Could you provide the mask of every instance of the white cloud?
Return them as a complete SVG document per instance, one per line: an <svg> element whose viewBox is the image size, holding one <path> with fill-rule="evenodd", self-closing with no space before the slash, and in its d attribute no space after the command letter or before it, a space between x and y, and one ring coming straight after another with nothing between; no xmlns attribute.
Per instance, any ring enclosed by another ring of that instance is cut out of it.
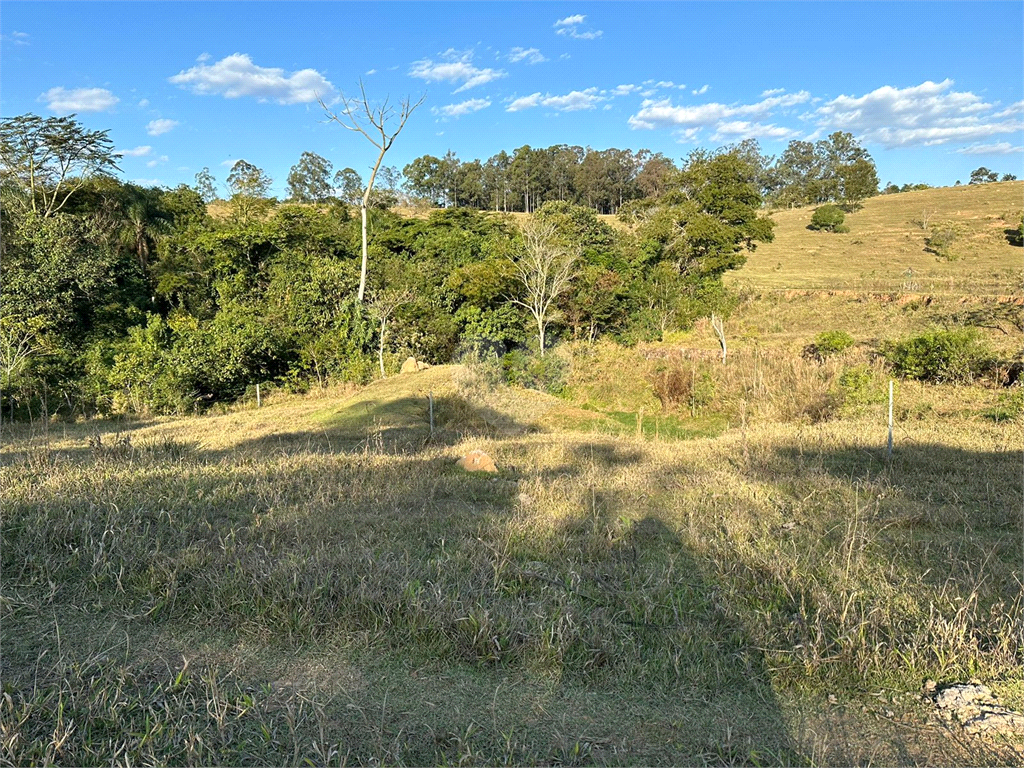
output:
<svg viewBox="0 0 1024 768"><path fill-rule="evenodd" d="M167 133L179 125L179 122L171 119L158 119L152 121L147 124L147 133L152 136L158 136Z"/></svg>
<svg viewBox="0 0 1024 768"><path fill-rule="evenodd" d="M531 48L525 49L521 47L513 47L508 55L508 60L513 63L519 62L524 60L529 64L536 64L544 62L548 60L537 48Z"/></svg>
<svg viewBox="0 0 1024 768"><path fill-rule="evenodd" d="M154 167L160 164L167 163L170 157L163 155L158 158L148 161L146 164L147 167Z"/></svg>
<svg viewBox="0 0 1024 768"><path fill-rule="evenodd" d="M152 150L151 146L145 145L147 146L139 146L132 149L127 149L117 150L116 154L128 157L139 157L148 156Z"/></svg>
<svg viewBox="0 0 1024 768"><path fill-rule="evenodd" d="M579 31L579 26L584 23L586 16L577 14L563 18L555 22L554 27L557 35L568 36L575 39L582 39L589 40L599 38L604 32L600 30L586 31Z"/></svg>
<svg viewBox="0 0 1024 768"><path fill-rule="evenodd" d="M859 97L842 95L820 107L815 114L822 128L852 132L863 141L880 144L887 148L939 145L957 141L976 141L1000 134L1024 131L1024 122L1014 115L1013 108L995 113L995 105L987 103L974 93L952 91L953 80L947 79L937 83L930 81L903 89L885 86Z"/></svg>
<svg viewBox="0 0 1024 768"><path fill-rule="evenodd" d="M62 87L56 87L50 89L39 97L40 101L46 102L48 107L51 111L68 113L75 112L93 112L104 111L111 108L118 103L119 99L106 89L96 88L66 89Z"/></svg>
<svg viewBox="0 0 1024 768"><path fill-rule="evenodd" d="M432 113L442 115L447 118L457 118L470 113L479 111L490 106L492 102L485 98L483 99L473 99L455 104L450 104L437 108L432 108Z"/></svg>
<svg viewBox="0 0 1024 768"><path fill-rule="evenodd" d="M488 68L478 68L472 65L472 52L458 52L450 49L440 55L445 61L437 62L427 59L414 62L409 72L410 76L420 78L430 82L459 82L463 83L453 92L457 93L508 75L505 71Z"/></svg>
<svg viewBox="0 0 1024 768"><path fill-rule="evenodd" d="M1024 152L1024 146L1017 146L1005 141L989 144L975 144L956 150L956 153L964 155L1006 155Z"/></svg>
<svg viewBox="0 0 1024 768"><path fill-rule="evenodd" d="M538 106L542 97L540 93L538 92L531 95L517 98L512 100L506 108L507 112L516 112L521 110Z"/></svg>
<svg viewBox="0 0 1024 768"><path fill-rule="evenodd" d="M209 60L213 57L208 53L204 52L197 57L195 60L201 63Z"/></svg>
<svg viewBox="0 0 1024 768"><path fill-rule="evenodd" d="M16 45L29 45L29 34L17 31L14 31L8 34L0 36L0 40L12 43Z"/></svg>
<svg viewBox="0 0 1024 768"><path fill-rule="evenodd" d="M772 124L765 125L760 123L745 121L730 121L719 123L716 127L715 133L711 137L711 141L732 141L753 138L776 140L783 140L792 139L799 136L800 132L795 130Z"/></svg>
<svg viewBox="0 0 1024 768"><path fill-rule="evenodd" d="M705 84L698 89L694 89L692 92L693 95L702 95L706 93L709 89L709 85ZM764 97L764 94L761 95Z"/></svg>
<svg viewBox="0 0 1024 768"><path fill-rule="evenodd" d="M623 84L615 87L611 92L613 96L624 96L640 90L640 86L632 84Z"/></svg>
<svg viewBox="0 0 1024 768"><path fill-rule="evenodd" d="M138 103L139 108L147 108L150 104L149 100L144 98L145 99L141 99Z"/></svg>
<svg viewBox="0 0 1024 768"><path fill-rule="evenodd" d="M542 96L539 92L512 100L506 108L507 112L515 112L540 106L546 107L559 111L576 111L596 108L597 104L608 100L600 95L597 88L589 88L582 91L573 91L564 95L554 95L546 94Z"/></svg>
<svg viewBox="0 0 1024 768"><path fill-rule="evenodd" d="M655 85L655 87L660 88L674 88L676 84L671 81L658 81Z"/></svg>
<svg viewBox="0 0 1024 768"><path fill-rule="evenodd" d="M797 93L773 96L752 104L737 104L727 105L715 102L692 106L674 106L669 98L657 101L646 100L642 103L640 111L629 118L629 126L635 129L652 129L656 127L699 127L712 126L732 118L767 115L775 110L789 107L809 101L812 97L805 90Z"/></svg>
<svg viewBox="0 0 1024 768"><path fill-rule="evenodd" d="M376 74L378 70L374 69L370 69L364 74L368 76Z"/></svg>
<svg viewBox="0 0 1024 768"><path fill-rule="evenodd" d="M586 17L585 15L572 15L555 22L554 27L575 26L581 24L585 21Z"/></svg>
<svg viewBox="0 0 1024 768"><path fill-rule="evenodd" d="M701 129L699 128L689 128L674 132L677 143L684 144L694 143L699 136Z"/></svg>
<svg viewBox="0 0 1024 768"><path fill-rule="evenodd" d="M761 98L764 98L780 94L785 93L786 88L775 88L766 90L761 93Z"/></svg>
<svg viewBox="0 0 1024 768"><path fill-rule="evenodd" d="M169 78L170 82L189 89L198 94L218 94L228 98L255 97L262 101L273 100L281 104L309 103L315 101L318 96L329 101L336 93L334 86L315 69L305 69L287 74L283 69L261 67L253 63L248 54L235 53L211 65L203 63Z"/></svg>

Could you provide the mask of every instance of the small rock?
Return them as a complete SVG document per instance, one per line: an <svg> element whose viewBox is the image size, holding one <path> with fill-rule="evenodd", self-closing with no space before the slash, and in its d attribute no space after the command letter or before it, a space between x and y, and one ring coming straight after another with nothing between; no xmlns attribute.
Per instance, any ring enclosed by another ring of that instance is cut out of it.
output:
<svg viewBox="0 0 1024 768"><path fill-rule="evenodd" d="M991 690L982 685L969 685L959 684L949 686L939 691L936 697L936 705L941 709L948 709L957 710L980 704L995 704Z"/></svg>
<svg viewBox="0 0 1024 768"><path fill-rule="evenodd" d="M409 356L403 364L400 370L400 374L412 373L421 370L420 365L413 356Z"/></svg>
<svg viewBox="0 0 1024 768"><path fill-rule="evenodd" d="M972 734L990 734L994 733L1017 734L1024 733L1024 716L1000 707L994 707L971 719L963 723L965 731Z"/></svg>
<svg viewBox="0 0 1024 768"><path fill-rule="evenodd" d="M497 468L491 457L482 451L475 450L470 452L462 458L458 460L457 465L470 472L480 471L493 473L497 473Z"/></svg>

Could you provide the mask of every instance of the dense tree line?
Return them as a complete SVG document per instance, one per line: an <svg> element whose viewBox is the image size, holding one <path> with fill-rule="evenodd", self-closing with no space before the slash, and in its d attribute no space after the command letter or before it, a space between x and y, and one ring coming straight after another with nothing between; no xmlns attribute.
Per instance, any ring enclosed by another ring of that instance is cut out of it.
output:
<svg viewBox="0 0 1024 768"><path fill-rule="evenodd" d="M568 202L588 207L600 213L616 213L630 200L657 198L676 186L681 169L673 160L660 153L614 149L598 150L577 146L557 145L546 148L519 147L510 156L505 150L485 160L461 161L452 150L440 158L428 154L415 159L403 169L406 191L437 206L532 212L548 201ZM765 156L756 140L750 139L732 148L755 169L754 183L763 201L773 206L814 205L832 202L851 208L878 192L878 178L872 158L849 133L837 132L818 142L793 141L779 158Z"/></svg>
<svg viewBox="0 0 1024 768"><path fill-rule="evenodd" d="M562 200L531 191L536 231L521 228L509 215L453 206L420 218L402 218L382 204L370 209L369 283L365 302L356 300L360 269L360 224L349 205L318 182L334 171L323 159L306 156L287 181L295 202L269 199L270 178L258 167L240 160L228 175L228 198L215 207L207 206L216 184L206 168L190 186L170 190L140 187L114 178L117 158L105 131L87 132L72 118L3 121L2 227L3 299L0 309L0 384L4 416L59 412L191 412L209 403L237 398L255 383L273 381L298 389L337 380L366 380L409 353L439 364L470 354L502 354L514 348L541 350L540 343L611 335L626 343L657 338L723 305L722 273L742 265L747 251L772 238L772 222L762 215L761 170L741 148L695 152L677 169L658 177L648 168L649 196L627 205L625 192L614 201L628 227L615 229L599 219L593 207L577 204L577 188L566 178ZM549 267L562 277L532 300Z"/></svg>

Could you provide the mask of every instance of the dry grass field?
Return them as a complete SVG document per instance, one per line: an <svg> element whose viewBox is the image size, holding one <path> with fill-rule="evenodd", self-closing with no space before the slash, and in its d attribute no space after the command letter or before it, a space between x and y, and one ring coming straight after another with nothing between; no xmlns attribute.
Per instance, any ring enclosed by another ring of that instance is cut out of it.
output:
<svg viewBox="0 0 1024 768"><path fill-rule="evenodd" d="M866 199L861 210L846 215L849 233L837 234L807 229L814 208L772 211L771 216L777 223L775 242L759 246L743 268L727 276L730 281L760 289L809 289L998 295L1021 292L1021 251L1007 242L1006 230L1019 224L1024 201L1024 181L920 190ZM945 221L957 222L965 229L953 250L961 258L948 262L925 250L926 226Z"/></svg>
<svg viewBox="0 0 1024 768"><path fill-rule="evenodd" d="M1020 353L1019 306L967 288L991 273L994 294L1020 293L1020 253L990 236L1021 184L999 184L874 198L850 218L849 235L824 235L800 229L810 211L780 211L777 242L758 250L735 278L748 287L726 324L731 356L723 366L706 323L655 346L564 346L564 397L501 386L487 365L441 366L353 389L267 397L201 417L5 425L0 483L3 500L0 600L0 765L84 765L1021 765L1021 737L980 738L938 718L921 685L981 680L1008 706L1024 710L1021 456L1024 449L1019 394L991 380L960 386L897 381L895 452L887 457L885 389L890 375L874 354L881 342L932 327L980 326L987 343L1007 360ZM979 246L951 264L900 245L924 199L947 218L971 210ZM863 270L896 281L913 255L936 282L908 290L860 282ZM846 330L857 344L822 362L803 351L824 330ZM474 448L493 456L498 474L466 473L454 461ZM436 430L430 435L426 394L434 395Z"/></svg>

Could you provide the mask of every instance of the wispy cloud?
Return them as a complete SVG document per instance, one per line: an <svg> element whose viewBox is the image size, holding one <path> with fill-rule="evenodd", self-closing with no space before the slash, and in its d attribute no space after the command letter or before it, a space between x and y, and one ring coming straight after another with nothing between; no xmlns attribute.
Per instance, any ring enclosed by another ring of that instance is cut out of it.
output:
<svg viewBox="0 0 1024 768"><path fill-rule="evenodd" d="M138 106L141 108L147 108L150 104L149 100L144 98L138 102Z"/></svg>
<svg viewBox="0 0 1024 768"><path fill-rule="evenodd" d="M702 95L706 93L709 89L709 85L705 84L698 89L691 90L693 95ZM777 91L780 93L783 91ZM761 95L764 96L764 94Z"/></svg>
<svg viewBox="0 0 1024 768"><path fill-rule="evenodd" d="M116 151L116 154L127 157L139 157L148 156L152 151L152 147L147 145L143 146L139 146L132 149L121 149Z"/></svg>
<svg viewBox="0 0 1024 768"><path fill-rule="evenodd" d="M545 107L559 111L576 111L594 109L600 103L606 101L607 97L601 96L597 88L589 88L582 91L573 91L567 94L561 95L542 94L538 92L527 96L511 99L506 108L506 112L516 112L537 107Z"/></svg>
<svg viewBox="0 0 1024 768"><path fill-rule="evenodd" d="M880 144L886 148L939 145L954 142L976 142L999 134L1018 133L1024 129L1024 122L1014 108L998 111L996 105L988 103L974 93L953 91L953 80L947 79L937 83L930 81L907 88L884 86L861 96L839 96L816 110L815 115L820 127L825 130L841 130L853 133L865 141Z"/></svg>
<svg viewBox="0 0 1024 768"><path fill-rule="evenodd" d="M108 110L118 103L119 99L106 89L94 88L67 89L63 87L54 87L39 96L39 100L45 102L51 111L61 113L84 112L98 112Z"/></svg>
<svg viewBox="0 0 1024 768"><path fill-rule="evenodd" d="M454 92L457 93L492 81L507 76L506 71L489 68L478 68L472 64L473 53L471 51L459 52L450 49L441 54L442 61L438 62L428 59L417 61L412 64L408 75L431 82L462 83Z"/></svg>
<svg viewBox="0 0 1024 768"><path fill-rule="evenodd" d="M164 155L147 162L146 166L151 168L168 162L169 156Z"/></svg>
<svg viewBox="0 0 1024 768"><path fill-rule="evenodd" d="M572 15L556 21L553 26L556 27L576 26L585 22L586 15Z"/></svg>
<svg viewBox="0 0 1024 768"><path fill-rule="evenodd" d="M365 72L367 76L376 74L378 70L374 69L371 69Z"/></svg>
<svg viewBox="0 0 1024 768"><path fill-rule="evenodd" d="M1024 146L1016 145L1004 141L990 144L975 144L955 150L957 154L968 155L1006 155L1020 153L1024 152Z"/></svg>
<svg viewBox="0 0 1024 768"><path fill-rule="evenodd" d="M479 111L490 106L492 102L489 99L484 98L480 99L473 99L455 104L450 104L440 107L436 107L431 110L433 114L442 116L446 118L457 118L470 113Z"/></svg>
<svg viewBox="0 0 1024 768"><path fill-rule="evenodd" d="M0 40L11 43L15 45L29 45L30 34L18 31L13 31L7 34L0 35Z"/></svg>
<svg viewBox="0 0 1024 768"><path fill-rule="evenodd" d="M557 35L567 36L576 39L592 40L597 38L604 34L602 30L581 30L581 25L585 24L586 16L578 14L572 15L556 21L553 26Z"/></svg>
<svg viewBox="0 0 1024 768"><path fill-rule="evenodd" d="M632 84L623 84L615 87L610 93L614 96L624 96L641 90L640 86Z"/></svg>
<svg viewBox="0 0 1024 768"><path fill-rule="evenodd" d="M670 98L656 101L646 100L642 103L640 111L629 118L629 126L635 129L652 129L658 127L711 127L734 118L764 116L776 110L790 107L811 101L811 94L805 90L796 93L775 95L751 104L732 104L728 105L714 102L700 105L674 105Z"/></svg>
<svg viewBox="0 0 1024 768"><path fill-rule="evenodd" d="M764 124L746 121L726 121L718 124L711 138L712 141L734 141L752 138L778 140L786 140L795 138L800 135L800 131L772 124Z"/></svg>
<svg viewBox="0 0 1024 768"><path fill-rule="evenodd" d="M508 55L508 61L515 63L523 61L529 64L536 64L544 62L548 60L537 48L530 48L526 49L521 47L513 47Z"/></svg>
<svg viewBox="0 0 1024 768"><path fill-rule="evenodd" d="M169 132L179 125L179 122L171 119L157 119L147 123L147 133L152 136L158 136Z"/></svg>
<svg viewBox="0 0 1024 768"><path fill-rule="evenodd" d="M336 89L322 74L313 69L304 69L289 73L280 68L269 68L255 65L248 54L235 53L213 64L208 65L204 63L169 78L169 82L187 88L195 93L206 95L215 94L229 98L254 97L262 101L272 100L282 104L310 103L319 97L329 101L336 95Z"/></svg>

